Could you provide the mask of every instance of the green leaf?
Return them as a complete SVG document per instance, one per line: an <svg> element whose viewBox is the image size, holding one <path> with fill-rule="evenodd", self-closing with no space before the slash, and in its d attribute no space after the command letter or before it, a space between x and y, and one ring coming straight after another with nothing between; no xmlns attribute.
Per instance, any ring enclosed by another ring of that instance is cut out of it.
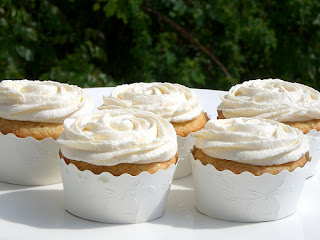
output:
<svg viewBox="0 0 320 240"><path fill-rule="evenodd" d="M5 18L0 18L0 26L5 27L9 26L8 25L8 24Z"/></svg>
<svg viewBox="0 0 320 240"><path fill-rule="evenodd" d="M117 5L117 0L110 0L104 7L103 9L105 13L107 18L114 16L117 11L118 6Z"/></svg>
<svg viewBox="0 0 320 240"><path fill-rule="evenodd" d="M33 41L37 41L38 39L38 35L36 31L34 30L36 29L30 28L26 28L26 31L27 37Z"/></svg>
<svg viewBox="0 0 320 240"><path fill-rule="evenodd" d="M98 11L102 8L101 7L100 3L95 3L93 6L93 11Z"/></svg>
<svg viewBox="0 0 320 240"><path fill-rule="evenodd" d="M19 45L20 46L16 46L16 50L19 56L23 57L26 61L32 61L34 57L34 55L31 49L27 48L23 46Z"/></svg>

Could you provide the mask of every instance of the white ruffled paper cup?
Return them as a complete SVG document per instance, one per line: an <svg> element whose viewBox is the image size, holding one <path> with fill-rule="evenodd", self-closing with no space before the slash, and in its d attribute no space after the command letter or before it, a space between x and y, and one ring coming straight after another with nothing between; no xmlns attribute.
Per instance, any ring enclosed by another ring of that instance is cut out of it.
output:
<svg viewBox="0 0 320 240"><path fill-rule="evenodd" d="M15 135L10 133L5 135L0 132L0 150L2 155L0 159L1 168L0 169L0 181L10 183L22 185L45 185L58 183L62 181L59 163L59 144L51 138L46 138L42 140L37 140L32 137L20 138L16 137Z"/></svg>
<svg viewBox="0 0 320 240"><path fill-rule="evenodd" d="M156 173L152 174L147 172L143 172L136 176L132 176L128 174L123 174L119 176L114 176L106 171L97 175L88 170L81 171L73 164L67 165L62 158L60 162L64 189L65 209L69 212L79 217L90 220L107 223L140 223L153 220L162 216L165 208L167 196L170 188L176 164L172 164L168 169L164 170L160 169Z"/></svg>
<svg viewBox="0 0 320 240"><path fill-rule="evenodd" d="M190 153L190 152L194 145L196 140L196 138L192 137L190 133L188 136L184 137L177 135L178 148L179 156L179 162L176 169L173 179L178 179L183 178L189 176L192 172Z"/></svg>
<svg viewBox="0 0 320 240"><path fill-rule="evenodd" d="M314 175L319 171L320 153L320 132L319 132L314 129L305 135L309 138L310 149L309 152L311 159L310 171L307 177L310 177Z"/></svg>
<svg viewBox="0 0 320 240"><path fill-rule="evenodd" d="M309 171L309 162L302 168L299 167L292 172L282 171L276 175L266 173L260 176L255 176L247 171L240 174L235 174L227 170L219 171L211 164L204 166L199 159L195 161L191 153L193 159L192 163L194 183L194 189L196 204L198 211L211 217L223 220L241 222L257 222L278 220L289 216L295 213L297 208L298 203L304 184L307 175Z"/></svg>

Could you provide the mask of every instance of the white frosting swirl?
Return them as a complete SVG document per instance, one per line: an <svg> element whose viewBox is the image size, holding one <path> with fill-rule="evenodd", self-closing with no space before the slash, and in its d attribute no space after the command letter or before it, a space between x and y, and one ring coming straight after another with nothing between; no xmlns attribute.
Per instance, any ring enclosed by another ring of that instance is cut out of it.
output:
<svg viewBox="0 0 320 240"><path fill-rule="evenodd" d="M267 79L263 80L259 79L244 82L234 86L229 90L228 94L222 97L222 101L217 110L221 110L226 118L243 117L253 117L271 119L282 122L306 121L314 119L320 119L320 93L314 89L301 84L288 82L278 79Z"/></svg>
<svg viewBox="0 0 320 240"><path fill-rule="evenodd" d="M82 89L77 86L59 83L60 82L46 81L18 80L5 80L0 83L0 117L5 119L12 120L38 122L59 123L63 123L64 119L68 117L77 117L84 113L91 112L93 109L93 99L86 94Z"/></svg>
<svg viewBox="0 0 320 240"><path fill-rule="evenodd" d="M266 166L283 164L289 162L296 161L302 157L309 149L308 137L304 135L301 131L288 125L271 120L250 118L235 118L229 119L210 120L201 131L192 134L197 138L195 146L203 151L207 155L213 158L232 160L236 162L262 166Z"/></svg>
<svg viewBox="0 0 320 240"><path fill-rule="evenodd" d="M107 166L116 165L122 163L128 163L145 164L155 162L163 162L169 160L177 154L177 137L173 126L163 118L150 112L130 109L119 109L117 110L105 110L83 116L77 119L69 118L64 121L64 130L57 141L61 144L61 150L64 156L70 159L82 161L96 165L103 165Z"/></svg>
<svg viewBox="0 0 320 240"><path fill-rule="evenodd" d="M104 104L98 109L112 109L127 108L138 109L152 112L164 118L170 122L180 123L181 122L185 122L194 119L200 115L203 110L200 100L196 94L190 89L179 84L163 83L153 82L155 83L136 83L117 86L111 93L109 98L105 97L103 98Z"/></svg>

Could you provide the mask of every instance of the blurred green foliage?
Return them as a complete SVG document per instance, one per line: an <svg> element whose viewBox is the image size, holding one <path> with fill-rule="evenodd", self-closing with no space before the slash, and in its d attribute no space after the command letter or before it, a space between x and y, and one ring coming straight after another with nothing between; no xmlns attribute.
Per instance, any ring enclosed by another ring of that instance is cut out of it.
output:
<svg viewBox="0 0 320 240"><path fill-rule="evenodd" d="M320 90L320 1L316 0L261 1L257 0L185 0L76 0L0 0L0 79L48 79L75 84L84 87L114 86L118 84L142 81L148 82L155 81L177 82L192 87L218 89L227 89L233 84L250 79L273 77L303 83Z"/></svg>

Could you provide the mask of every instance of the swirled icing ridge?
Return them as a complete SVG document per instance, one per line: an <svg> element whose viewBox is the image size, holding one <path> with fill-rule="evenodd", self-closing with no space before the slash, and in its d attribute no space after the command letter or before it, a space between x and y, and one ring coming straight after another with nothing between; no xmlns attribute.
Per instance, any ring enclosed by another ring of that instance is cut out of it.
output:
<svg viewBox="0 0 320 240"><path fill-rule="evenodd" d="M249 118L234 118L230 119L210 120L201 131L192 134L197 138L195 146L203 151L207 155L213 158L232 160L236 162L262 166L277 165L299 160L309 149L308 138L299 130L278 122L272 120Z"/></svg>
<svg viewBox="0 0 320 240"><path fill-rule="evenodd" d="M84 113L92 111L93 107L93 100L80 88L74 85L63 84L58 82L48 81L14 80L3 80L0 84L0 117L5 119L12 120L38 122L59 123L63 123L63 120L68 117L77 117Z"/></svg>
<svg viewBox="0 0 320 240"><path fill-rule="evenodd" d="M271 119L282 122L306 121L316 119L320 119L320 93L314 89L301 84L288 82L278 79L266 79L264 80L259 79L255 80L247 81L232 87L226 95L221 97L222 103L218 106L218 110L221 110L226 118L243 117L253 117Z"/></svg>
<svg viewBox="0 0 320 240"><path fill-rule="evenodd" d="M105 110L83 116L77 119L71 118L66 119L64 123L64 130L57 141L61 144L61 150L64 156L71 159L82 161L93 164L109 166L124 163L132 163L143 164L155 162L164 162L174 157L177 151L177 137L173 126L163 118L150 112L129 109Z"/></svg>
<svg viewBox="0 0 320 240"><path fill-rule="evenodd" d="M127 84L118 86L111 92L110 97L103 97L104 104L98 109L114 109L127 108L144 110L152 112L164 118L170 122L185 122L194 119L200 115L203 110L200 100L192 90L179 84L163 83L156 82L152 83L139 83Z"/></svg>

